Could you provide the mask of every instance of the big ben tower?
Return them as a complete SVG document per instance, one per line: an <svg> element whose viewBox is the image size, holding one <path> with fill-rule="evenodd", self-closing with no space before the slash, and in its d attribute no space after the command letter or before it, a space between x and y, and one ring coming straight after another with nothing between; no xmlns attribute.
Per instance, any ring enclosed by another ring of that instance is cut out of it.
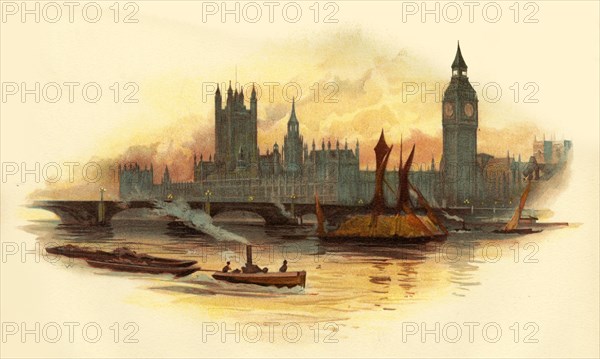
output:
<svg viewBox="0 0 600 359"><path fill-rule="evenodd" d="M477 94L468 80L467 71L467 65L461 53L460 45L458 45L454 61L452 65L452 75L451 80L444 94L442 107L443 127L443 158L442 171L444 198L447 206L462 206L472 204L477 196L477 141L478 119L478 103Z"/></svg>

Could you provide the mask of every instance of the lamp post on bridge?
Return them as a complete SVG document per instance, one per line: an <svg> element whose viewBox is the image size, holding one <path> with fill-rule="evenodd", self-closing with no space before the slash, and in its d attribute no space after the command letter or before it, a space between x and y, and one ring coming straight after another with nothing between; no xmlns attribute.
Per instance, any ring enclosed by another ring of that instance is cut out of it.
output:
<svg viewBox="0 0 600 359"><path fill-rule="evenodd" d="M210 199L212 195L212 191L211 193L210 189L207 189L204 194L206 198L206 200L204 206L204 210L210 217Z"/></svg>
<svg viewBox="0 0 600 359"><path fill-rule="evenodd" d="M291 205L290 210L291 214L294 219L296 218L295 213L295 201L297 197L298 196L294 193L293 192L290 196L291 201Z"/></svg>

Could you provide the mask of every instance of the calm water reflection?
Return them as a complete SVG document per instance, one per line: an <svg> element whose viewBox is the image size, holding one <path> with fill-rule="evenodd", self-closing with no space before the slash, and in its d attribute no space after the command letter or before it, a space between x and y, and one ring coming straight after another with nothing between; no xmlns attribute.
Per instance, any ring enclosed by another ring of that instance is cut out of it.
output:
<svg viewBox="0 0 600 359"><path fill-rule="evenodd" d="M308 272L306 288L277 289L246 285L238 285L214 281L209 270L221 268L226 260L231 260L233 268L241 267L245 260L245 246L239 243L217 241L176 221L119 219L114 221L110 227L93 228L60 224L54 221L31 222L24 230L35 234L42 246L71 243L106 249L127 246L137 251L161 256L194 259L206 270L181 279L175 279L169 276L155 276L140 274L117 273L88 267L84 261L60 258L61 263L67 261L79 270L104 275L114 276L116 280L139 280L148 296L158 292L173 296L174 302L223 310L251 312L262 309L295 315L300 318L324 318L343 319L346 314L358 310L395 310L415 302L448 296L466 297L473 286L484 285L477 276L480 267L503 261L512 261L511 246L537 241L541 236L504 237L479 231L452 234L445 242L403 245L392 243L383 244L324 242L315 237L313 227L265 227L259 224L244 225L224 223L218 224L228 230L246 237L254 247L254 262L276 272L283 260L287 258L289 270L304 270Z"/></svg>

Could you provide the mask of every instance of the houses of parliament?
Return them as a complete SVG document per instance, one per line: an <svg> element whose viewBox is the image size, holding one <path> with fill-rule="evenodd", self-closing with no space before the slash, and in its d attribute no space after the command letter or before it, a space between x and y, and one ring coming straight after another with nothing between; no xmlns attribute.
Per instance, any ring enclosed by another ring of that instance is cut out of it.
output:
<svg viewBox="0 0 600 359"><path fill-rule="evenodd" d="M202 154L193 160L193 182L173 182L166 166L160 183L154 183L154 166L142 168L137 162L119 167L119 192L122 200L179 198L202 201L209 195L211 201L228 202L260 202L283 203L294 200L298 203L312 203L317 192L322 203L356 205L367 204L374 194L375 172L359 169L360 143L334 142L306 143L300 131L300 121L293 101L282 146L276 143L261 154L257 140L257 113L258 103L255 88L252 89L248 108L242 91L233 90L230 83L224 102L219 87L215 94L215 153L207 158ZM520 195L527 179L542 181L553 177L566 163L572 148L572 141L533 140L532 153L524 160L519 156L496 157L477 151L477 138L479 119L477 95L467 76L467 67L459 45L452 66L451 80L444 94L442 104L443 152L438 167L433 157L430 165L410 171L410 180L435 207L487 206L511 206ZM385 176L391 188L397 188L397 174L391 171ZM386 195L391 204L395 199L391 190Z"/></svg>

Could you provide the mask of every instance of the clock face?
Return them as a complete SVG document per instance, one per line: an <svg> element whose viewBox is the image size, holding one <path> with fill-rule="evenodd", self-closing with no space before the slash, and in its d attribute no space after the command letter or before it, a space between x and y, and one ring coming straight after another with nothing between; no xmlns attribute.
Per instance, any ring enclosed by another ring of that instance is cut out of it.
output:
<svg viewBox="0 0 600 359"><path fill-rule="evenodd" d="M464 112L467 117L467 118L471 118L473 116L474 112L474 108L472 104L470 103L466 103L464 107Z"/></svg>
<svg viewBox="0 0 600 359"><path fill-rule="evenodd" d="M444 115L447 118L452 118L454 113L454 107L452 103L448 102L446 104L445 102L443 107Z"/></svg>

